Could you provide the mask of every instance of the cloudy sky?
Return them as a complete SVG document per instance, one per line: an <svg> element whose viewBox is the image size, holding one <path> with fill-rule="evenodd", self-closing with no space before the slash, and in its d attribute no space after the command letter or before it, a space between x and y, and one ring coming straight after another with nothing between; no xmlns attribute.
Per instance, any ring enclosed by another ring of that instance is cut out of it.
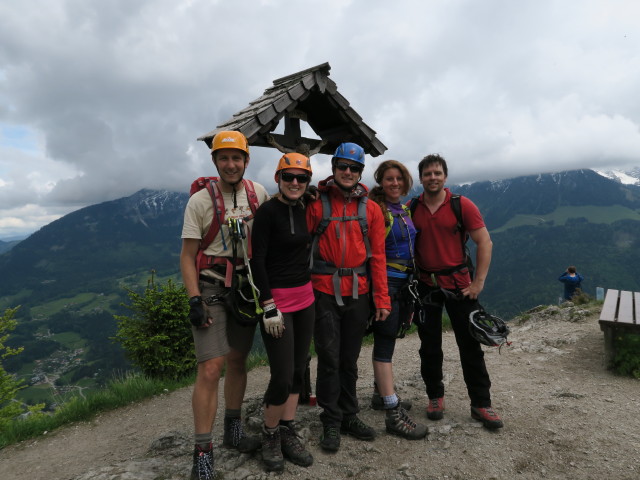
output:
<svg viewBox="0 0 640 480"><path fill-rule="evenodd" d="M0 240L29 233L77 208L129 195L144 187L186 191L193 177L214 173L206 145L195 139L224 122L271 86L274 79L329 61L332 80L389 150L381 157L367 159L366 184L376 164L388 157L404 161L413 172L419 159L429 153L438 152L450 161L450 183L500 179L529 174L579 168L629 168L640 165L640 47L640 2L629 0L395 0L245 0L0 0ZM253 148L249 176L270 185L278 153L273 149ZM329 156L315 156L316 180L329 174Z"/></svg>

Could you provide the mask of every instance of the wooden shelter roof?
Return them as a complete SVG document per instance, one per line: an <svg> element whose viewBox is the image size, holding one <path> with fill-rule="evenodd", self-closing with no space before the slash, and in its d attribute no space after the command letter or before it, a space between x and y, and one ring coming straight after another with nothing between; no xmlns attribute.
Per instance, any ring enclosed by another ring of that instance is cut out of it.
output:
<svg viewBox="0 0 640 480"><path fill-rule="evenodd" d="M302 137L300 131L300 120L304 120L324 143L318 153L332 155L339 144L343 142L353 142L362 146L369 155L378 156L388 149L376 136L376 132L369 127L338 91L336 84L329 77L329 62L317 66L274 80L273 85L265 90L262 96L251 102L247 107L233 115L231 119L219 125L213 130L197 139L204 141L210 147L213 138L217 132L224 130L236 130L241 132L247 137L249 144L254 146L273 147L267 140L267 136L276 129L280 122L284 118L284 135L271 134L280 146L294 150L303 142L313 149L321 144L319 140Z"/></svg>

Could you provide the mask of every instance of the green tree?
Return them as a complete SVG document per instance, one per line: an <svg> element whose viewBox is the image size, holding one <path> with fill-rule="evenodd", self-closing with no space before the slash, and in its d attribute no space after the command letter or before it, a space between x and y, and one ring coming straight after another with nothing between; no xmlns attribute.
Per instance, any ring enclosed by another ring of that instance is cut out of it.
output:
<svg viewBox="0 0 640 480"><path fill-rule="evenodd" d="M7 425L16 417L21 414L27 412L36 413L41 411L44 405L40 404L25 408L22 403L15 401L17 392L24 387L20 381L6 371L1 361L0 364L0 431L4 430ZM14 348L4 345L9 337L9 333L15 329L17 322L14 318L15 314L20 307L14 308L7 308L4 313L0 318L0 361L12 356L19 354L24 349L21 347Z"/></svg>
<svg viewBox="0 0 640 480"><path fill-rule="evenodd" d="M191 332L191 325L188 319L188 296L184 285L177 286L169 279L166 284L156 284L152 277L142 295L128 288L127 290L131 305L121 304L134 313L130 316L120 315L114 316L118 322L118 328L115 339L121 343L129 360L145 374L153 378L166 379L177 379L192 374L196 365Z"/></svg>

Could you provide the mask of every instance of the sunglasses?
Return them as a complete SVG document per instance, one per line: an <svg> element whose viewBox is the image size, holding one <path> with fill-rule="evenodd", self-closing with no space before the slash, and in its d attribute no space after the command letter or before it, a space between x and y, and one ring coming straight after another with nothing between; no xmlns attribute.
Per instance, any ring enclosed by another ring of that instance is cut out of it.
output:
<svg viewBox="0 0 640 480"><path fill-rule="evenodd" d="M348 169L353 173L358 173L362 172L363 168L361 165L353 164L340 163L336 163L335 168L341 171L345 171Z"/></svg>
<svg viewBox="0 0 640 480"><path fill-rule="evenodd" d="M298 181L298 183L308 183L311 177L307 174L295 174L288 172L282 172L280 177L283 181L288 182L293 182L294 179Z"/></svg>

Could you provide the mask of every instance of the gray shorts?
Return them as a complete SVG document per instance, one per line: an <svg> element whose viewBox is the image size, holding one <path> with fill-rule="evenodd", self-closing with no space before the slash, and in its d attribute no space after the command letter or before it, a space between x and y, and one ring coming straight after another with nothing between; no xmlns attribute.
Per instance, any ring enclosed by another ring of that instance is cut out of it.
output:
<svg viewBox="0 0 640 480"><path fill-rule="evenodd" d="M255 332L255 327L243 327L229 317L223 305L219 303L211 305L204 304L206 314L214 320L209 327L203 328L192 327L197 362L200 363L210 359L225 356L232 350L248 354L251 349ZM209 296L222 294L225 290L223 286L206 282L200 282L200 290L204 301Z"/></svg>

